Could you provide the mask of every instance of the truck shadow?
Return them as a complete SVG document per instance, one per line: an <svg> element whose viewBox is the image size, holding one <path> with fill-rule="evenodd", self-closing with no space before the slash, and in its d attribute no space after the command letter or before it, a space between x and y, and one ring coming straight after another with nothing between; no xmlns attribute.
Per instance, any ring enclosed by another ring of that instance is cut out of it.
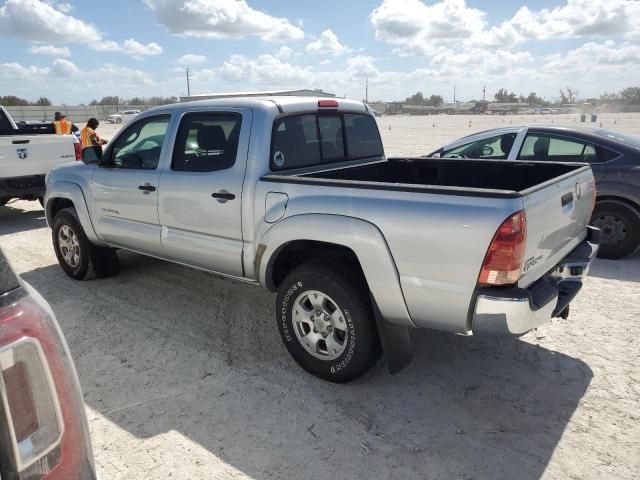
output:
<svg viewBox="0 0 640 480"><path fill-rule="evenodd" d="M618 260L596 259L592 265L588 275L591 276L618 281L633 282L640 283L640 249L635 254Z"/></svg>
<svg viewBox="0 0 640 480"><path fill-rule="evenodd" d="M307 374L292 361L282 346L273 317L274 296L264 290L141 256L121 253L122 274L110 279L74 283L55 264L23 275L51 304L66 335L80 375L86 401L90 408L136 437L146 439L174 430L203 447L229 472L239 471L255 479L288 478L329 478L478 479L511 478L539 480L594 374L583 361L519 340L484 339L421 331L414 335L415 361L397 376L390 376L381 364L361 380L345 385L327 384ZM163 474L184 479L172 448L153 455L166 454ZM185 456L181 461L195 479L210 477L206 464ZM108 436L93 446L97 456L127 451ZM126 458L125 453L109 459Z"/></svg>
<svg viewBox="0 0 640 480"><path fill-rule="evenodd" d="M47 227L46 226L46 220L44 210L39 208L36 210L26 210L17 205L10 204L4 206L0 206L0 235L10 234ZM20 202L21 206L25 202Z"/></svg>

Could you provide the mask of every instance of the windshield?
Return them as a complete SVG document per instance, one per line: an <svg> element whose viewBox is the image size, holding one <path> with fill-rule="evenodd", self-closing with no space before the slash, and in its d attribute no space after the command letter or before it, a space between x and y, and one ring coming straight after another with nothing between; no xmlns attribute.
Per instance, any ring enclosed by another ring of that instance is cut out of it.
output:
<svg viewBox="0 0 640 480"><path fill-rule="evenodd" d="M640 137L637 137L622 133L618 132L615 132L607 130L601 130L597 132L597 133L608 138L630 145L637 148L640 148Z"/></svg>

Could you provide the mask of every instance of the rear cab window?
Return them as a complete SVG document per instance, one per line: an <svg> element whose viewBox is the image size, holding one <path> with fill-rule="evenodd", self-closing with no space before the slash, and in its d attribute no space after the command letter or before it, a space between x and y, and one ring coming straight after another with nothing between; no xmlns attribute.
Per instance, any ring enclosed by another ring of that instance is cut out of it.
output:
<svg viewBox="0 0 640 480"><path fill-rule="evenodd" d="M379 157L385 155L375 119L371 115L352 113L307 113L283 116L274 122L270 163L272 171L278 171L327 164L349 160Z"/></svg>

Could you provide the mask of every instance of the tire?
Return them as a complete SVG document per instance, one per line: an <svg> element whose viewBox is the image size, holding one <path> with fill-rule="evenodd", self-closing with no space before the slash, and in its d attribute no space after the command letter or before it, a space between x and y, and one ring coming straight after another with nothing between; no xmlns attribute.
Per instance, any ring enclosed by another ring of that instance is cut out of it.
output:
<svg viewBox="0 0 640 480"><path fill-rule="evenodd" d="M116 120L116 124L122 124L123 120L121 118L117 118Z"/></svg>
<svg viewBox="0 0 640 480"><path fill-rule="evenodd" d="M282 282L277 296L276 315L279 330L283 341L290 355L306 371L325 380L336 383L343 383L356 379L368 371L380 357L381 350L375 321L365 282L359 276L334 264L325 265L306 263L292 270ZM305 319L294 323L294 317Z"/></svg>
<svg viewBox="0 0 640 480"><path fill-rule="evenodd" d="M113 248L95 246L87 238L79 220L75 208L71 207L60 210L54 217L52 229L52 239L56 256L63 271L73 279L80 280L94 278L104 278L115 275L120 272L120 267L116 252ZM70 253L71 248L74 252Z"/></svg>
<svg viewBox="0 0 640 480"><path fill-rule="evenodd" d="M599 258L614 259L619 259L633 253L640 245L640 214L638 211L624 203L616 201L603 201L596 204L592 217L591 224L601 229L601 243L598 255Z"/></svg>

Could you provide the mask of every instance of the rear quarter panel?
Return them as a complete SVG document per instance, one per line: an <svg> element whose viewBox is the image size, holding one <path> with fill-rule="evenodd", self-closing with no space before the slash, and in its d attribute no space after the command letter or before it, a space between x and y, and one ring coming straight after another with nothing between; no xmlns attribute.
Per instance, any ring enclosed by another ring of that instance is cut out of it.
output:
<svg viewBox="0 0 640 480"><path fill-rule="evenodd" d="M464 333L468 331L468 312L473 296L479 271L489 244L496 230L505 218L523 207L521 198L493 198L324 186L320 187L296 184L260 181L256 187L255 221L258 226L258 238L272 226L264 223L265 197L268 192L284 192L289 197L284 218L311 213L337 215L361 219L374 225L382 232L397 270L405 301L412 320L417 326ZM359 260L376 262L376 258Z"/></svg>

